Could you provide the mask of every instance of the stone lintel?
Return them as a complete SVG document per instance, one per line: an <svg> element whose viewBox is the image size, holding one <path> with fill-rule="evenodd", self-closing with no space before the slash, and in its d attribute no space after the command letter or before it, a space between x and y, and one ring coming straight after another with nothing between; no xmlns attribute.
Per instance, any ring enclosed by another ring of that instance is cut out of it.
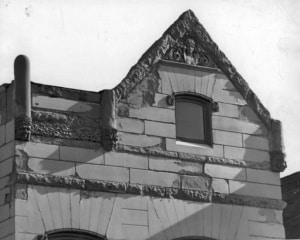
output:
<svg viewBox="0 0 300 240"><path fill-rule="evenodd" d="M285 202L280 200L238 195L221 193L216 193L200 190L196 190L175 188L147 185L104 181L88 180L72 177L65 177L32 173L18 172L16 175L16 182L22 184L28 184L67 188L73 188L88 191L97 191L118 193L139 195L163 198L172 198L190 201L215 203L246 206L282 210L286 206Z"/></svg>

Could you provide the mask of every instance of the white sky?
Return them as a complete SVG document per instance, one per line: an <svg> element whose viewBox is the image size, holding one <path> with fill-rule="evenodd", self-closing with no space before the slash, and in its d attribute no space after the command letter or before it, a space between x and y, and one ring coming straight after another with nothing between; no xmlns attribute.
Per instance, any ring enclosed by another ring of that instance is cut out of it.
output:
<svg viewBox="0 0 300 240"><path fill-rule="evenodd" d="M0 84L10 82L13 78L13 66L14 58L20 54L25 54L31 59L31 81L47 84L96 91L114 87L125 77L131 66L135 64L142 55L185 10L192 9L200 21L220 48L227 56L270 112L273 118L281 120L283 124L288 167L283 176L300 170L300 149L299 145L300 127L300 95L300 0L250 0L246 1L238 0L154 0L150 1L134 0L51 0L0 0Z"/></svg>

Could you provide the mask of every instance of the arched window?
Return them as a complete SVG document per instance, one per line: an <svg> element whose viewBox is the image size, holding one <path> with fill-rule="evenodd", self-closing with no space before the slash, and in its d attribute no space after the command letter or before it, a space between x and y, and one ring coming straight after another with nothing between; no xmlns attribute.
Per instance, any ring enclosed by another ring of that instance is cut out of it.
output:
<svg viewBox="0 0 300 240"><path fill-rule="evenodd" d="M204 96L197 94L184 93L180 93L175 95L175 108L176 130L176 138L181 141L187 142L204 144L212 146L212 131L211 126L212 104L212 100Z"/></svg>
<svg viewBox="0 0 300 240"><path fill-rule="evenodd" d="M39 240L106 240L106 238L96 233L94 233L90 231L73 229L62 229L60 230L55 230L47 232L45 235L40 235L36 238Z"/></svg>

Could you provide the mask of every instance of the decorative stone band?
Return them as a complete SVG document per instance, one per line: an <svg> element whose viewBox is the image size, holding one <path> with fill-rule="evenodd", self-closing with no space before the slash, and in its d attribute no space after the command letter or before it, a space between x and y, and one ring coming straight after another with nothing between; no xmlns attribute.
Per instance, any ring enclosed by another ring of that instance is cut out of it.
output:
<svg viewBox="0 0 300 240"><path fill-rule="evenodd" d="M165 157L174 159L178 159L182 160L199 162L204 163L210 163L224 165L252 168L255 169L268 170L272 169L269 162L261 162L263 163L254 162L239 160L223 158L218 157L206 156L188 153L177 152L165 151L158 148L147 148L118 144L116 148L116 151L121 152L126 152L130 153L141 154L149 156L150 155L158 157Z"/></svg>
<svg viewBox="0 0 300 240"><path fill-rule="evenodd" d="M15 139L18 140L26 141L30 140L32 127L32 119L29 117L25 115L20 115L22 116L18 116L15 120Z"/></svg>
<svg viewBox="0 0 300 240"><path fill-rule="evenodd" d="M246 196L231 194L225 194L213 192L210 192L199 190L172 188L158 186L137 184L89 180L72 177L65 177L49 175L45 175L33 173L17 172L16 177L16 183L38 185L67 188L73 188L88 191L96 191L139 195L156 197L161 198L171 198L199 202L205 202L225 204L249 206L254 207L274 209L282 210L287 205L284 201L273 199ZM26 194L16 195L21 196L26 197Z"/></svg>

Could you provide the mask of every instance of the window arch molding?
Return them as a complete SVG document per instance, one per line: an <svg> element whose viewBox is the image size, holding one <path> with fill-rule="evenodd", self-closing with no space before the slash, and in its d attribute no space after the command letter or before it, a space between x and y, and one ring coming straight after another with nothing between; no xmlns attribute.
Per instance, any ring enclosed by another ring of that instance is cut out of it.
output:
<svg viewBox="0 0 300 240"><path fill-rule="evenodd" d="M47 232L43 235L39 235L37 238L37 240L106 240L108 239L104 236L97 233L86 230L78 229L55 229L57 230L52 230Z"/></svg>
<svg viewBox="0 0 300 240"><path fill-rule="evenodd" d="M212 99L206 96L197 93L189 92L177 92L172 95L172 100L175 105L175 111L176 133L176 139L182 141L186 142L204 144L212 147L212 114L215 105L216 105Z"/></svg>

